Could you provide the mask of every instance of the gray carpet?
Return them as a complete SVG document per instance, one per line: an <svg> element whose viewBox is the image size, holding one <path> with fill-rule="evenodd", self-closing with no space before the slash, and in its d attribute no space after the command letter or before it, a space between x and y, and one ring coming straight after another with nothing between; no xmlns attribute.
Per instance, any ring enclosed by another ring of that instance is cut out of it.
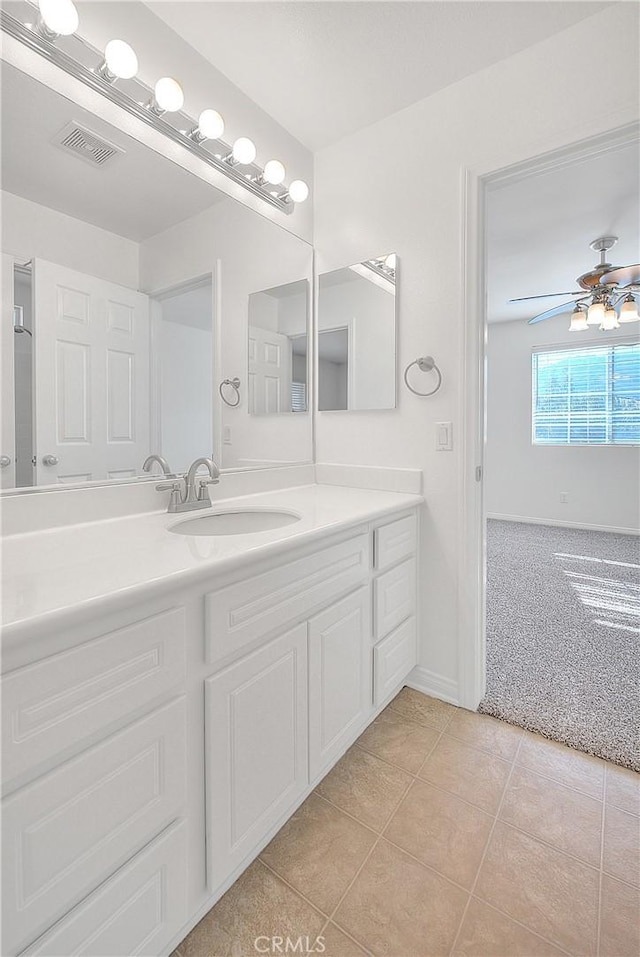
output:
<svg viewBox="0 0 640 957"><path fill-rule="evenodd" d="M640 540L634 536L489 520L487 534L487 691L479 710L640 772Z"/></svg>

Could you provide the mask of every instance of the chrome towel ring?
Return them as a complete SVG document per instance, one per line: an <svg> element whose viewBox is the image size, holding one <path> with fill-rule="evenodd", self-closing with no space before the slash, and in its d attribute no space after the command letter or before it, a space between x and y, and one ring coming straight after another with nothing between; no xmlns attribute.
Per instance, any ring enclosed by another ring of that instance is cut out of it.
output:
<svg viewBox="0 0 640 957"><path fill-rule="evenodd" d="M240 394L240 380L237 376L232 379L226 378L219 384L219 393L223 401L230 407L235 407L239 405L241 397ZM235 393L235 401L231 401L225 397L223 390L225 386L231 386Z"/></svg>
<svg viewBox="0 0 640 957"><path fill-rule="evenodd" d="M404 371L404 380L405 384L410 391L417 396L426 397L434 395L440 388L442 383L442 375L432 356L424 356L416 359L408 365ZM425 392L421 392L416 389L409 383L408 378L409 371L413 366L417 366L421 372L429 372L434 371L437 377L437 381L434 388L430 391Z"/></svg>

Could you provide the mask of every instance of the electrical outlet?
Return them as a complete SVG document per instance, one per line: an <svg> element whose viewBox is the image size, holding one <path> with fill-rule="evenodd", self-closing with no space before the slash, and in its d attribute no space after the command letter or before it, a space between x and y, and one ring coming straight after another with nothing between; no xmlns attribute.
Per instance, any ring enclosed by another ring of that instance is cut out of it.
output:
<svg viewBox="0 0 640 957"><path fill-rule="evenodd" d="M567 504L569 500L569 494L566 492L561 492L560 495L560 503L565 504Z"/></svg>
<svg viewBox="0 0 640 957"><path fill-rule="evenodd" d="M436 422L436 451L451 451L453 447L452 422Z"/></svg>

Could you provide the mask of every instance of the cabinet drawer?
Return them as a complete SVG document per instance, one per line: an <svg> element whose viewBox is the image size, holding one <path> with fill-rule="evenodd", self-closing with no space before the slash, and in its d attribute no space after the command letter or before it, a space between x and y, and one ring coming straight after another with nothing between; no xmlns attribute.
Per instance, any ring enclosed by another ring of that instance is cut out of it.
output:
<svg viewBox="0 0 640 957"><path fill-rule="evenodd" d="M408 617L415 613L416 574L415 559L410 559L379 576L374 582L375 636L376 640L383 638Z"/></svg>
<svg viewBox="0 0 640 957"><path fill-rule="evenodd" d="M374 648L374 702L376 706L382 703L398 686L409 673L417 663L417 643L416 620L412 616Z"/></svg>
<svg viewBox="0 0 640 957"><path fill-rule="evenodd" d="M22 957L56 957L67 954L88 957L126 957L133 954L154 956L163 952L187 921L186 880L186 824L182 822L173 825L114 875L23 953Z"/></svg>
<svg viewBox="0 0 640 957"><path fill-rule="evenodd" d="M69 751L97 732L168 691L183 679L185 670L185 625L183 608L174 608L8 674L2 681L3 780L5 784L46 760Z"/></svg>
<svg viewBox="0 0 640 957"><path fill-rule="evenodd" d="M177 818L184 803L186 727L184 698L178 699L138 721L8 797L2 804L3 953L12 953L33 940L92 891L172 821Z"/></svg>
<svg viewBox="0 0 640 957"><path fill-rule="evenodd" d="M347 541L321 550L210 594L205 597L206 657L207 662L217 662L237 654L239 650L271 631L307 618L309 614L367 580L369 572L369 539L366 533Z"/></svg>
<svg viewBox="0 0 640 957"><path fill-rule="evenodd" d="M417 524L416 515L413 514L374 529L374 569L383 570L390 567L398 562L415 554L417 545Z"/></svg>

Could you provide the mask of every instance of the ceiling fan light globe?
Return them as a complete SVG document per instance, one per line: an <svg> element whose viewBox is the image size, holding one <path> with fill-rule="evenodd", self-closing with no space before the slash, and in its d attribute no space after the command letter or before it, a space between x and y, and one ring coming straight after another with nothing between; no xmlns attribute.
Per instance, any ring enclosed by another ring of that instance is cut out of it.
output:
<svg viewBox="0 0 640 957"><path fill-rule="evenodd" d="M619 328L619 324L617 315L615 309L611 308L606 308L602 323L600 327L602 331L610 331Z"/></svg>
<svg viewBox="0 0 640 957"><path fill-rule="evenodd" d="M605 312L605 307L604 303L596 301L589 306L587 313L587 324L590 326L600 326L604 322Z"/></svg>
<svg viewBox="0 0 640 957"><path fill-rule="evenodd" d="M569 329L570 332L579 332L588 331L589 327L587 322L587 318L585 313L582 309L576 308L572 314Z"/></svg>
<svg viewBox="0 0 640 957"><path fill-rule="evenodd" d="M627 323L636 321L640 321L640 314L637 303L633 297L629 296L623 303L620 309L619 322L622 323Z"/></svg>

